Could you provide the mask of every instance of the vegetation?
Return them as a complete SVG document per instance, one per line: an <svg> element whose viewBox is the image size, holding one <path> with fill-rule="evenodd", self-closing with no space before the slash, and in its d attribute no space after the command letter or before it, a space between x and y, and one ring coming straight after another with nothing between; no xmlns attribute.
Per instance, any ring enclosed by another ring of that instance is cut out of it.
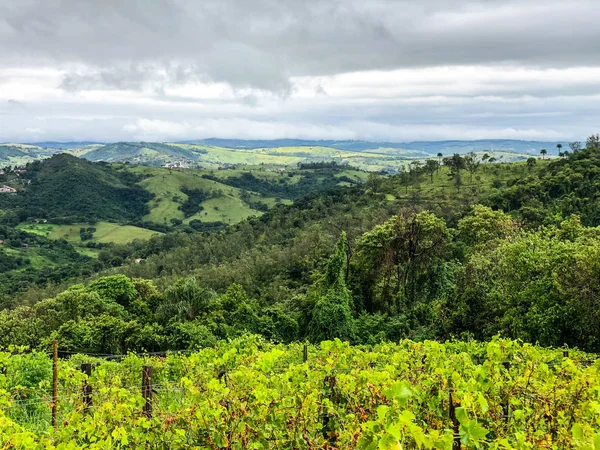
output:
<svg viewBox="0 0 600 450"><path fill-rule="evenodd" d="M337 340L307 347L305 363L301 345L273 345L255 337L249 336L229 342L222 342L190 355L170 354L162 358L128 356L119 363L77 355L60 363L56 430L50 426L50 400L44 390L51 379L51 362L45 353L0 355L0 363L6 372L0 380L0 443L6 448L48 449L119 448L292 448L299 449L336 448L352 449L403 448L447 449L454 448L596 448L600 438L600 414L597 407L600 375L598 365L589 365L588 355L572 351L566 359L561 352L497 338L486 344L451 342L444 344L429 341L418 343L407 340L359 349ZM140 379L143 365L153 366L152 413L145 413ZM89 378L78 369L80 361L98 361ZM82 394L83 381L91 388L92 406L85 409Z"/></svg>
<svg viewBox="0 0 600 450"><path fill-rule="evenodd" d="M259 166L210 171L160 169L130 165L108 166L86 163L70 165L72 171L90 166L102 187L146 192L148 208L131 216L143 226L148 214L173 220L145 241L105 245L99 239L105 221L82 221L71 224L22 223L17 229L12 222L41 179L37 176L17 194L4 199L1 263L0 349L24 346L44 352L55 338L66 353L117 354L204 349L189 357L171 356L174 366L163 369L186 395L165 408L169 423L157 416L148 428L131 415L140 407L139 398L122 391L127 428L110 442L134 446L156 437L154 424L173 432L170 444L197 442L220 449L246 440L262 447L298 448L297 439L315 443L312 447L365 448L419 447L446 448L451 445L453 424L467 448L595 448L599 428L597 366L584 367L600 350L600 289L599 138L591 136L583 149L574 144L559 158L492 164L493 155L442 155L392 176L365 173L326 162L284 171ZM95 426L113 416L83 416L73 404L65 419L74 427L50 432L36 420L13 417L7 424L41 445L88 445L87 439L108 439ZM100 370L97 388L106 394L106 407L114 414L113 390ZM103 203L98 214L112 214L139 194ZM557 360L558 350L542 350L523 342L554 348L579 348L574 359ZM311 342L314 365L300 363L298 342ZM57 260L49 269L23 255L30 251ZM445 400L450 386L457 393L454 425ZM214 419L202 416L208 409L189 409L203 400L213 402ZM234 425L243 412L263 411L256 421ZM278 407L288 407L285 418L297 417L298 421L277 422ZM89 245L96 258L79 254ZM210 394L194 391L210 382ZM298 403L291 391L305 388ZM186 414L200 414L206 421L193 420ZM61 199L53 211L68 208ZM31 172L45 173L45 163ZM105 365L119 371L128 365ZM129 359L138 369L143 360ZM73 434L75 427L91 435Z"/></svg>

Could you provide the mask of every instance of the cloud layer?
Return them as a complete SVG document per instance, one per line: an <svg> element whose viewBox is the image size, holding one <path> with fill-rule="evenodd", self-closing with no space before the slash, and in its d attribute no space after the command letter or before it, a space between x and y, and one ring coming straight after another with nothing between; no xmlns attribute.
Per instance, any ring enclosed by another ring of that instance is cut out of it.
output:
<svg viewBox="0 0 600 450"><path fill-rule="evenodd" d="M160 140L210 137L269 138L287 137L392 140L505 137L531 139L581 139L598 129L600 88L600 11L595 0L450 1L446 0L305 0L149 0L145 1L93 0L3 0L0 11L0 141L153 139Z"/></svg>

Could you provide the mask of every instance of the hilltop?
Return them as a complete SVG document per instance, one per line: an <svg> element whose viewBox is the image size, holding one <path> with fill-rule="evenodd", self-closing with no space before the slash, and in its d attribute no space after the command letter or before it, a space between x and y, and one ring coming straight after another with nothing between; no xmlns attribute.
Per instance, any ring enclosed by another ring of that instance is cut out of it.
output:
<svg viewBox="0 0 600 450"><path fill-rule="evenodd" d="M26 172L20 177L28 182L20 194L11 199L13 208L21 219L29 217L40 217L48 219L63 219L67 218L83 220L101 219L124 220L139 218L147 212L146 204L151 195L134 185L135 179L127 179L108 167L96 164L65 154L60 154L43 161L37 161L27 165Z"/></svg>

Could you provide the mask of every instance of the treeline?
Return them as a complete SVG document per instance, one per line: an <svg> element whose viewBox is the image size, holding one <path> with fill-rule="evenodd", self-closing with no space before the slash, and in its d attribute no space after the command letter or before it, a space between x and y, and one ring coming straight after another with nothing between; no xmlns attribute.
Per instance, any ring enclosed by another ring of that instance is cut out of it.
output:
<svg viewBox="0 0 600 450"><path fill-rule="evenodd" d="M346 181L356 185L357 182L347 177L342 180L334 175L344 170L341 166L324 164L324 167L316 167L317 170L307 171L302 171L297 181L289 181L285 178L292 178L296 173L292 172L288 172L284 175L276 182L259 178L249 172L244 172L239 176L235 176L224 178L220 178L210 174L205 174L201 177L218 182L237 188L258 193L265 196L272 196L289 199L296 199L314 192L337 188L340 181ZM318 166L318 162L314 164Z"/></svg>
<svg viewBox="0 0 600 450"><path fill-rule="evenodd" d="M600 228L584 227L575 215L555 226L527 232L508 214L478 205L452 229L443 220L429 212L404 211L352 240L343 232L326 263L306 261L306 255L288 255L288 261L279 258L275 267L273 258L285 256L275 252L258 261L251 251L255 264L244 273L235 272L240 265L206 266L202 274L167 283L161 293L152 281L118 275L99 278L87 286L75 285L53 298L28 306L21 306L0 312L0 345L43 345L52 337L58 337L67 350L106 353L192 348L214 345L217 340L239 336L245 332L257 333L279 343L307 339L315 342L338 337L360 345L409 337L416 340L460 338L489 339L497 333L547 346L574 346L590 351L600 351L600 310L596 294L600 289ZM239 279L222 291L217 285L227 283L226 275ZM317 236L301 236L303 244L319 242ZM264 277L248 278L249 269L262 272ZM303 259L313 270L297 268Z"/></svg>

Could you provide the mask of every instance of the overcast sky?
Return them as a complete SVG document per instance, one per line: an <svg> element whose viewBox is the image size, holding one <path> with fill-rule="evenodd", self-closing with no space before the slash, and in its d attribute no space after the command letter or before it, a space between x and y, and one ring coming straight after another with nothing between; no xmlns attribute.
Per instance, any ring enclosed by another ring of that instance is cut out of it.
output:
<svg viewBox="0 0 600 450"><path fill-rule="evenodd" d="M97 0L0 0L0 141L91 140L179 140L210 137L249 138L367 139L392 141L499 138L546 140L580 140L600 130L600 6L596 0Z"/></svg>

